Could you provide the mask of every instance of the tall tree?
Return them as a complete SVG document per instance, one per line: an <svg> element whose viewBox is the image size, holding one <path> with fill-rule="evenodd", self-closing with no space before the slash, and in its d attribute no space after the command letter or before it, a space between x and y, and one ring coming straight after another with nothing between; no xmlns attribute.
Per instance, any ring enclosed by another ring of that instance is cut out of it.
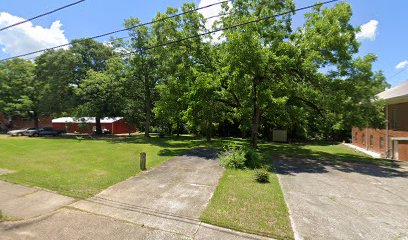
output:
<svg viewBox="0 0 408 240"><path fill-rule="evenodd" d="M124 67L121 58L111 58L107 63L106 70L103 72L97 72L93 70L89 70L85 79L83 79L78 88L75 89L76 94L85 102L79 107L78 112L82 115L94 116L97 118L101 118L105 116L117 116L122 112L123 100L122 91L123 93Z"/></svg>
<svg viewBox="0 0 408 240"><path fill-rule="evenodd" d="M127 80L125 84L126 86L128 99L126 108L128 113L140 112L140 108L142 108L144 115L143 119L145 123L144 125L145 137L149 137L152 109L155 96L155 88L157 80L157 76L156 61L146 48L152 44L152 37L148 27L146 26L137 26L140 22L140 20L136 18L125 19L124 27L129 28L128 33L130 37L130 41L118 41L118 45L126 52L131 52L130 56L126 58L127 74Z"/></svg>
<svg viewBox="0 0 408 240"><path fill-rule="evenodd" d="M223 32L226 39L222 44L222 57L219 72L224 72L223 84L226 95L231 95L229 98L234 100L242 122L247 126L250 125L251 141L253 146L257 147L258 138L261 116L265 110L272 92L279 81L284 81L284 64L285 58L281 56L282 49L287 45L287 40L291 31L291 14L286 14L279 17L272 17L264 21L252 24L236 27ZM253 1L239 0L233 2L233 8L234 14L230 14L222 18L221 25L227 27L256 19L281 13L293 10L295 6L291 0L279 0L267 1L259 0ZM229 10L227 5L224 5L225 11Z"/></svg>
<svg viewBox="0 0 408 240"><path fill-rule="evenodd" d="M31 61L18 58L0 62L0 112L9 119L8 127L12 127L12 117L17 114L33 114L33 110L36 106L35 105L36 97L38 89L34 80L34 65Z"/></svg>
<svg viewBox="0 0 408 240"><path fill-rule="evenodd" d="M205 30L205 22L203 16L197 12L192 10L196 8L195 4L187 3L182 6L182 12L191 12L181 16L164 21L157 22L153 25L152 30L153 36L157 44L162 44L173 41L174 43L162 48L156 48L152 52L158 61L158 65L160 81L157 87L161 98L156 102L156 106L154 110L158 118L163 119L171 125L175 125L178 136L184 118L192 129L196 129L196 124L191 124L194 122L190 113L190 117L185 117L186 112L188 107L192 110L192 105L193 97L199 95L190 94L191 87L196 80L198 73L204 71L210 63L209 49L209 42L204 38L193 38L180 42L176 42L180 39L184 39L202 32ZM166 12L157 16L156 19L166 18L171 15L177 14L177 9L169 8ZM199 87L196 83L194 91ZM198 111L189 111L192 113Z"/></svg>
<svg viewBox="0 0 408 240"><path fill-rule="evenodd" d="M108 61L114 54L113 49L109 46L91 39L79 39L77 40L72 40L73 44L69 51L78 56L80 60L79 60L74 68L74 86L78 88L83 87L88 85L81 82L88 77L88 71L99 72L103 72L107 70ZM95 116L96 126L96 134L101 134L102 132L100 120L101 116ZM87 96L80 94L78 95L83 98L80 101L80 105L84 106L91 105ZM76 90L76 92L81 93L81 90ZM95 112L100 112L100 110L95 110Z"/></svg>
<svg viewBox="0 0 408 240"><path fill-rule="evenodd" d="M54 51L55 50L47 51L35 59L35 80L42 83L42 93L40 101L40 113L48 115L58 115L56 116L72 114L79 101L78 97L75 95L74 90L79 82L75 80L75 69L80 60L79 56L72 53L71 51L62 49Z"/></svg>
<svg viewBox="0 0 408 240"><path fill-rule="evenodd" d="M380 107L373 105L373 99L376 94L384 90L387 85L381 72L372 72L372 65L376 58L372 53L362 58L355 57L359 49L359 44L355 36L359 29L352 26L350 22L352 12L350 4L342 2L331 8L315 7L312 12L305 14L306 23L292 35L291 39L294 47L295 59L287 68L293 73L291 78L295 87L290 97L295 100L291 103L300 103L314 112L316 117L309 118L315 127L315 131L327 137L333 137L338 132L350 132L351 126L362 126L362 119L370 119L365 124L381 121Z"/></svg>

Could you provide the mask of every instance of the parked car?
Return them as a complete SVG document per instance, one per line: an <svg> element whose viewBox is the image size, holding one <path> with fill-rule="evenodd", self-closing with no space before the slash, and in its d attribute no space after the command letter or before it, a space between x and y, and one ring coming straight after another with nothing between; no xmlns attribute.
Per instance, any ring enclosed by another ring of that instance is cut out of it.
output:
<svg viewBox="0 0 408 240"><path fill-rule="evenodd" d="M23 136L26 131L33 131L38 129L36 128L22 128L24 129L12 130L7 132L8 135L15 136Z"/></svg>
<svg viewBox="0 0 408 240"><path fill-rule="evenodd" d="M46 128L40 128L33 130L28 130L23 133L23 135L31 137L46 136L58 136L66 132L61 130L56 130L52 128L48 127L44 127Z"/></svg>
<svg viewBox="0 0 408 240"><path fill-rule="evenodd" d="M104 128L103 130L102 128L102 134L110 134L111 133L109 129ZM94 129L93 131L94 135L96 133L96 129Z"/></svg>

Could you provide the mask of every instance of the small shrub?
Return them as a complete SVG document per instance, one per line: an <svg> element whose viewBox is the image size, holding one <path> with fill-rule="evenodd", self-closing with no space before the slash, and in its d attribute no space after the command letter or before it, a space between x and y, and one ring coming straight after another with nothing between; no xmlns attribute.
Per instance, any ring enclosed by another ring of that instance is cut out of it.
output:
<svg viewBox="0 0 408 240"><path fill-rule="evenodd" d="M255 149L247 147L245 147L244 150L245 151L246 165L247 167L254 168L258 167L260 163L259 161L260 159L258 154Z"/></svg>
<svg viewBox="0 0 408 240"><path fill-rule="evenodd" d="M269 173L267 169L263 168L259 169L255 169L255 180L260 183L268 183L269 181Z"/></svg>
<svg viewBox="0 0 408 240"><path fill-rule="evenodd" d="M219 154L219 156L220 164L226 168L235 169L244 169L246 165L245 166L246 161L245 152L241 147L232 147L234 148L229 148Z"/></svg>
<svg viewBox="0 0 408 240"><path fill-rule="evenodd" d="M234 169L243 169L247 167L252 168L258 167L259 165L259 156L257 152L253 149L248 147L242 146L226 146L224 151L218 156L220 160L220 164L225 167L227 168Z"/></svg>

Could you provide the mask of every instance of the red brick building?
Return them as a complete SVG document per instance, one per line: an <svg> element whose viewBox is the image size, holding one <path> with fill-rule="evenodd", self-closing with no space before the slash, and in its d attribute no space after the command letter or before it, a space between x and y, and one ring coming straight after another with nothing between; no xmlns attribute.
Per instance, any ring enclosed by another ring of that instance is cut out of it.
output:
<svg viewBox="0 0 408 240"><path fill-rule="evenodd" d="M71 117L61 117L63 118L52 119L52 128L59 130L64 130L69 133L79 132L80 133L92 133L95 129L96 124L94 117L85 117L76 119ZM102 118L101 123L102 129L107 129L112 134L118 134L131 132L135 132L137 130L133 127L131 127L123 117L116 117L114 118Z"/></svg>
<svg viewBox="0 0 408 240"><path fill-rule="evenodd" d="M408 161L408 82L405 83L385 91L377 95L378 98L384 100L386 103L386 123L383 129L379 129L365 128L361 129L353 127L352 138L353 145L381 154L381 156L398 160Z"/></svg>
<svg viewBox="0 0 408 240"><path fill-rule="evenodd" d="M29 118L17 115L10 118L5 117L1 112L0 115L0 128L4 129L8 129L10 126L10 121L12 121L12 128L10 129L15 129L30 128L35 127L35 123L34 120ZM38 118L38 127L51 127L52 123L51 122L52 118L47 116L43 116Z"/></svg>

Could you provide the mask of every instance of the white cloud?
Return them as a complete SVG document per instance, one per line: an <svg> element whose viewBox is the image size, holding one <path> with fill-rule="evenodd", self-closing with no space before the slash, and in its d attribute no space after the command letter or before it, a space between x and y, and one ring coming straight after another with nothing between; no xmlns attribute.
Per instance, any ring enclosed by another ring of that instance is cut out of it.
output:
<svg viewBox="0 0 408 240"><path fill-rule="evenodd" d="M198 11L206 18L212 17L206 21L206 29L208 30L212 30L213 25L216 21L220 19L220 17L213 17L218 15L222 13L222 4L218 4ZM201 0L199 4L199 7L204 7L213 4L218 3L224 1L222 0ZM213 40L214 42L218 42L219 37L221 36L222 32L219 32L212 34ZM233 5L229 2L230 8Z"/></svg>
<svg viewBox="0 0 408 240"><path fill-rule="evenodd" d="M14 56L59 45L68 43L68 41L64 34L61 22L58 20L51 24L50 28L45 28L41 26L36 26L29 22L4 30L0 34L0 46L2 51L11 55ZM0 12L0 28L25 20L25 19L12 15L6 12ZM31 57L36 55L31 55Z"/></svg>
<svg viewBox="0 0 408 240"><path fill-rule="evenodd" d="M380 23L376 20L370 20L370 21L364 24L360 27L362 29L356 35L357 39L360 40L368 39L369 40L374 41L376 37L378 25Z"/></svg>
<svg viewBox="0 0 408 240"><path fill-rule="evenodd" d="M398 70L406 69L408 66L408 60L404 60L406 61L403 61L398 64L397 64L395 68Z"/></svg>

